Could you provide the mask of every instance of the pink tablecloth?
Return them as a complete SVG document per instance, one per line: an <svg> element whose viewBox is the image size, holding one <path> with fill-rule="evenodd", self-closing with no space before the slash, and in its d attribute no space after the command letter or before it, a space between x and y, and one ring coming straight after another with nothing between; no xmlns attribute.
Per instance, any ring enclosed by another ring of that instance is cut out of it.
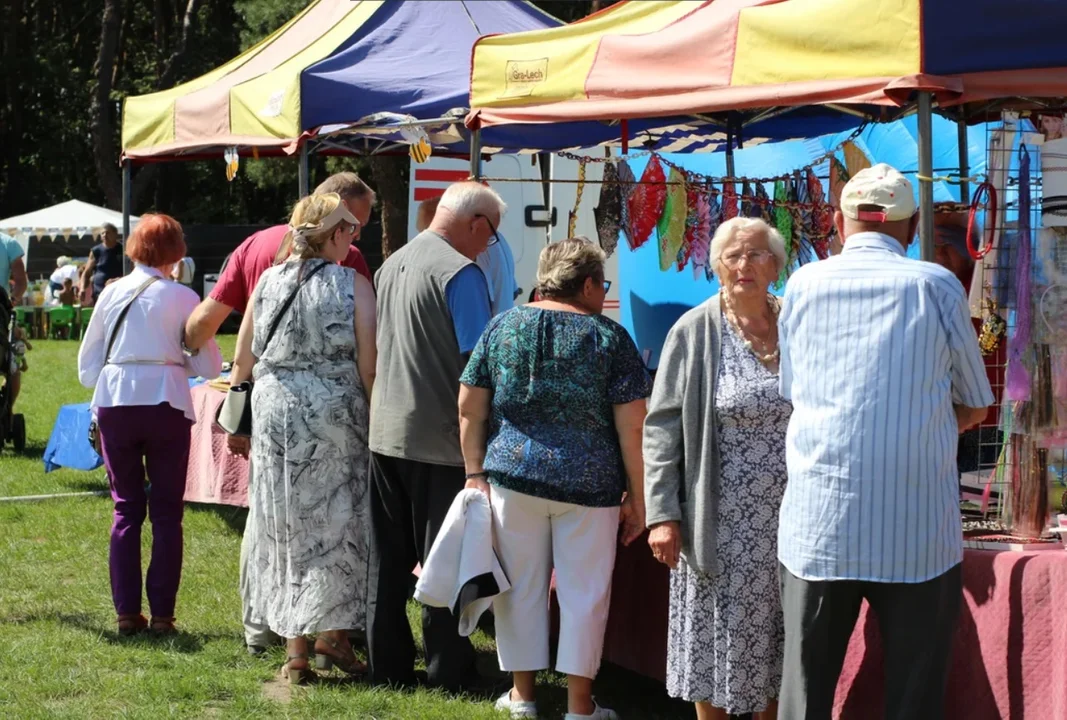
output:
<svg viewBox="0 0 1067 720"><path fill-rule="evenodd" d="M215 426L214 421L217 409L225 398L225 394L205 384L194 387L191 391L197 420L193 427L186 484L185 501L191 502L229 505L247 507L248 481L248 463L245 459L230 455L226 447L226 434Z"/></svg>
<svg viewBox="0 0 1067 720"><path fill-rule="evenodd" d="M963 570L965 604L961 612L949 681L945 718L973 720L1067 720L1067 551L1054 550L1031 553L966 551ZM619 548L614 577L611 608L605 640L604 660L661 681L665 678L668 599L668 575L665 567L655 562L643 537L628 549ZM839 720L879 720L882 716L883 699L881 650L876 623L867 621L866 607L853 635L837 691L835 717Z"/></svg>

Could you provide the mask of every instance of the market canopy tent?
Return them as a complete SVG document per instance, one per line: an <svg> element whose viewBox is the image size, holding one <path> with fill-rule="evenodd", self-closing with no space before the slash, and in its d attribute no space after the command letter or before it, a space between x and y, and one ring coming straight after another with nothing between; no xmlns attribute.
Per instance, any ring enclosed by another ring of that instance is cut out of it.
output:
<svg viewBox="0 0 1067 720"><path fill-rule="evenodd" d="M858 112L880 120L895 116L882 110L908 105L916 92L931 92L941 108L966 104L969 115L988 113L992 101L1008 98L1062 97L1067 87L1067 46L1061 38L1067 23L1067 3L1050 0L972 0L963 6L956 0L719 0L624 2L568 27L480 39L474 48L469 126L486 128L501 124L726 113L730 111L756 111L747 119L756 120L772 108L818 105Z"/></svg>
<svg viewBox="0 0 1067 720"><path fill-rule="evenodd" d="M111 223L122 233L123 213L76 200L70 200L40 210L0 220L0 231L15 236L22 235L26 237L78 237L97 234L104 223ZM137 223L140 218L130 217L131 225Z"/></svg>

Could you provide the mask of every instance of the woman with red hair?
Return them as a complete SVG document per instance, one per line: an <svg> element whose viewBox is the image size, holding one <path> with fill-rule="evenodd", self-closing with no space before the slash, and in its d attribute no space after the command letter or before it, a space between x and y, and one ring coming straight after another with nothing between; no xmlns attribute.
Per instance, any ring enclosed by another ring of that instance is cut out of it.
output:
<svg viewBox="0 0 1067 720"><path fill-rule="evenodd" d="M184 323L200 300L194 291L170 279L175 264L184 257L186 248L181 225L168 215L144 214L126 244L126 254L135 264L132 273L106 286L99 296L79 352L78 365L80 383L95 388L91 408L97 419L103 454L115 507L109 559L111 585L120 634L133 634L148 627L160 634L175 633L174 610L181 572L183 499L194 411L187 378L198 376L215 378L221 370L221 354L214 339L198 352L187 351L183 341ZM146 585L152 623L141 614L141 528L147 512L152 525L153 544ZM145 492L146 473L152 494Z"/></svg>

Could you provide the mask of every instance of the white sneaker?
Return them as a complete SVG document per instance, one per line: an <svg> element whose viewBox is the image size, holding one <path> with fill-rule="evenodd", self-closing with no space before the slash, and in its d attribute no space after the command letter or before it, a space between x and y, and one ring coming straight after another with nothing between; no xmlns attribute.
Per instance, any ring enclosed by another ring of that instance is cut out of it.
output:
<svg viewBox="0 0 1067 720"><path fill-rule="evenodd" d="M564 716L564 720L619 720L618 714L613 710L601 707L594 700L594 710L592 714L586 715L581 715L573 713L568 713Z"/></svg>
<svg viewBox="0 0 1067 720"><path fill-rule="evenodd" d="M529 718L534 719L538 717L536 703L511 699L511 688L495 702L495 709L509 712L511 718Z"/></svg>

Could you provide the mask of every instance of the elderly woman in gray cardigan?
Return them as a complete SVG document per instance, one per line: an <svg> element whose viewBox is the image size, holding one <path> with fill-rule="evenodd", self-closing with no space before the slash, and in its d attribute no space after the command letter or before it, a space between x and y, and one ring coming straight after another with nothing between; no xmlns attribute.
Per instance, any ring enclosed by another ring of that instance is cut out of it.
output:
<svg viewBox="0 0 1067 720"><path fill-rule="evenodd" d="M786 482L785 433L792 406L778 394L777 300L767 291L787 260L782 236L760 219L736 218L721 225L711 242L710 261L721 283L721 292L684 315L669 332L662 352L644 431L646 522L651 531L649 542L656 558L671 568L667 684L669 694L695 703L700 720L750 713L765 719L774 718L782 670L784 634L778 587L776 540L778 512Z"/></svg>

